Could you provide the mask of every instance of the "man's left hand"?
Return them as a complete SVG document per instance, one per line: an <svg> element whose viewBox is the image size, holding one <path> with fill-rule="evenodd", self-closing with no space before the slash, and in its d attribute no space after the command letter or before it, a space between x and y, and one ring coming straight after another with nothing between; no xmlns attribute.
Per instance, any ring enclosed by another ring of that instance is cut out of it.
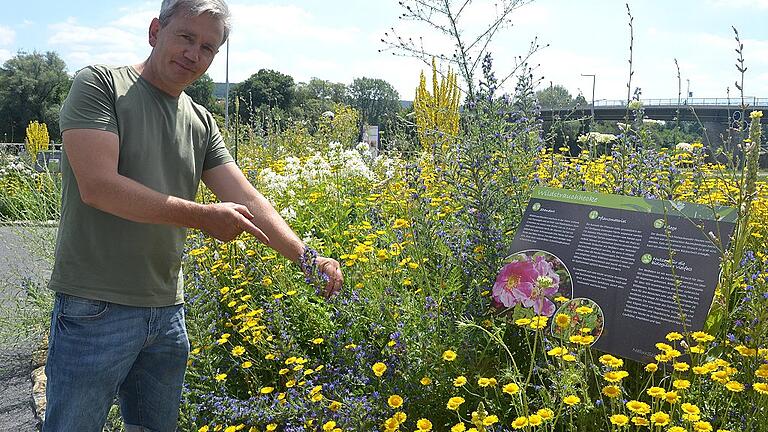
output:
<svg viewBox="0 0 768 432"><path fill-rule="evenodd" d="M329 298L334 295L338 294L342 286L343 280L343 276L339 262L332 258L318 256L316 259L317 270L328 277L328 281L323 293L324 297Z"/></svg>

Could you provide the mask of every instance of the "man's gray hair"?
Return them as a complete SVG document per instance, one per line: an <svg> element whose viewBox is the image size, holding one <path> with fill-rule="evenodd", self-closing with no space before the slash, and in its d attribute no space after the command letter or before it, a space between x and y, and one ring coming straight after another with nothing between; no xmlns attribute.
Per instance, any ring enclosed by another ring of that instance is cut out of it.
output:
<svg viewBox="0 0 768 432"><path fill-rule="evenodd" d="M231 14L229 9L224 0L163 0L162 3L160 13L158 18L162 26L166 25L175 14L181 13L187 16L194 17L207 13L220 20L224 25L224 32L222 44L227 41L231 28Z"/></svg>

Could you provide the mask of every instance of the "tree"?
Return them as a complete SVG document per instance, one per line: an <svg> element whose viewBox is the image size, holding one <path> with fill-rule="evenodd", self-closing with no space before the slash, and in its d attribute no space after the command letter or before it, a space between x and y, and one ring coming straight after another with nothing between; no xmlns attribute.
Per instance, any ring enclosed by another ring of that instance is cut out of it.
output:
<svg viewBox="0 0 768 432"><path fill-rule="evenodd" d="M66 70L66 64L55 52L37 53L19 52L16 56L6 61L0 69L0 137L13 141L19 141L23 139L26 126L32 121L37 120L47 125L52 137L58 138L60 134L59 123L59 109L71 85L71 79Z"/></svg>
<svg viewBox="0 0 768 432"><path fill-rule="evenodd" d="M300 83L299 87L307 92L307 94L316 99L327 100L338 103L342 103L346 95L347 89L346 85L342 83L335 83L317 78L313 78L307 83Z"/></svg>
<svg viewBox="0 0 768 432"><path fill-rule="evenodd" d="M214 96L214 90L215 86L214 82L207 73L205 73L183 91L197 103L203 106L211 112L215 112L217 108Z"/></svg>
<svg viewBox="0 0 768 432"><path fill-rule="evenodd" d="M347 92L348 104L356 109L360 112L362 122L371 125L379 125L382 130L388 129L391 123L400 110L400 98L398 93L390 84L383 80L363 77L354 79Z"/></svg>
<svg viewBox="0 0 768 432"><path fill-rule="evenodd" d="M568 108L575 105L573 97L566 88L561 85L550 85L550 87L540 90L536 92L536 97L542 108Z"/></svg>
<svg viewBox="0 0 768 432"><path fill-rule="evenodd" d="M318 119L323 112L332 111L336 104L344 103L346 95L347 89L346 85L316 78L312 78L307 84L302 82L297 84L293 106L293 112L297 118L303 118L314 128L317 124Z"/></svg>
<svg viewBox="0 0 768 432"><path fill-rule="evenodd" d="M232 96L240 99L239 108L240 123L247 123L251 121L252 113L257 110L268 109L273 110L277 109L287 112L291 109L295 96L296 87L292 77L274 70L262 69L243 82L236 86ZM235 104L231 102L230 106L234 108Z"/></svg>

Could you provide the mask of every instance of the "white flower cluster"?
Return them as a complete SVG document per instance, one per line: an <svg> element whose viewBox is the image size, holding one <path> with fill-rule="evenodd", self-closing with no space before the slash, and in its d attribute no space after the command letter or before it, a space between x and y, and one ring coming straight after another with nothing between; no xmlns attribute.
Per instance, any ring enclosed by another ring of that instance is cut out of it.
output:
<svg viewBox="0 0 768 432"><path fill-rule="evenodd" d="M282 175L277 173L270 168L265 168L260 171L259 175L259 179L262 185L263 191L265 193L271 192L273 194L279 194L284 193L291 183L291 179L286 175Z"/></svg>
<svg viewBox="0 0 768 432"><path fill-rule="evenodd" d="M384 156L373 156L367 144L363 143L354 149L344 149L339 142L331 142L324 151L317 151L303 162L297 157L289 156L284 159L284 167L280 173L268 167L263 169L259 172L257 186L267 197L284 196L294 197L296 190L308 186L315 186L339 181L344 182L356 179L364 179L370 182L379 182L385 179L394 177L401 171L402 161ZM291 216L290 212L286 209L286 216Z"/></svg>
<svg viewBox="0 0 768 432"><path fill-rule="evenodd" d="M307 245L314 248L318 248L322 246L323 242L316 236L314 230L310 229L302 235L302 242Z"/></svg>
<svg viewBox="0 0 768 432"><path fill-rule="evenodd" d="M297 215L295 210L290 206L289 206L279 211L280 214L285 220L291 222L289 221L295 220Z"/></svg>
<svg viewBox="0 0 768 432"><path fill-rule="evenodd" d="M0 152L0 178L10 174L33 176L36 174L21 158L15 155Z"/></svg>
<svg viewBox="0 0 768 432"><path fill-rule="evenodd" d="M341 168L341 176L344 178L357 178L361 177L370 180L375 180L375 175L366 162L364 154L359 150L359 145L354 149L344 149L342 145L338 142L330 142L325 156L329 164ZM365 152L370 157L370 152Z"/></svg>
<svg viewBox="0 0 768 432"><path fill-rule="evenodd" d="M681 142L677 144L676 143L675 149L676 151L681 152L689 152L689 153L693 152L694 148L693 148L692 144L685 142Z"/></svg>
<svg viewBox="0 0 768 432"><path fill-rule="evenodd" d="M580 135L577 139L577 141L582 144L586 143L607 144L612 142L616 140L616 136L612 134L607 134L596 132L590 132L586 134Z"/></svg>
<svg viewBox="0 0 768 432"><path fill-rule="evenodd" d="M666 125L666 123L664 120L660 120L645 118L642 120L643 124L650 125L655 125L662 126L662 127Z"/></svg>

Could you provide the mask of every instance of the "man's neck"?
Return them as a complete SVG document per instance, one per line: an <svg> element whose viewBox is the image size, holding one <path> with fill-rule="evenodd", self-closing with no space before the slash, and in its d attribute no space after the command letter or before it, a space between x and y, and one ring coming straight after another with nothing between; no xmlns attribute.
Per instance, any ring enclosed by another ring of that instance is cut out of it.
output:
<svg viewBox="0 0 768 432"><path fill-rule="evenodd" d="M149 57L148 59L141 63L134 65L133 67L141 77L148 81L148 82L161 91L173 97L179 97L183 89L175 90L176 89L171 89L162 82L154 71Z"/></svg>

